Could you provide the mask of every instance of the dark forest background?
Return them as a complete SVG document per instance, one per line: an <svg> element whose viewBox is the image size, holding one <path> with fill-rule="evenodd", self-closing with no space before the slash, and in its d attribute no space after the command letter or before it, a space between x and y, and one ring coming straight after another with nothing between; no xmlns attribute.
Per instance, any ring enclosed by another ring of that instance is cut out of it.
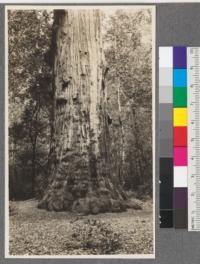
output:
<svg viewBox="0 0 200 264"><path fill-rule="evenodd" d="M8 34L9 52L8 56L9 70L9 195L11 200L22 200L34 197L41 198L48 182L47 168L49 159L50 144L51 112L51 84L52 80L51 55L53 12L34 10L24 11L16 10L8 12ZM109 69L107 74L108 106L112 133L111 138L111 150L114 169L122 174L123 190L134 192L137 198L143 199L152 197L152 75L151 12L147 11L127 12L121 10L110 12L104 17L103 29L105 59ZM124 157L121 162L119 157Z"/></svg>

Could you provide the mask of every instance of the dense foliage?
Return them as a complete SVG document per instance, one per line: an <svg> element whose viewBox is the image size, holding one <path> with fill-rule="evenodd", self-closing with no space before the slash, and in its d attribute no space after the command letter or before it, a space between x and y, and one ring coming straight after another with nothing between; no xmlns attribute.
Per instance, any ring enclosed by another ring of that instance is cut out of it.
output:
<svg viewBox="0 0 200 264"><path fill-rule="evenodd" d="M45 183L45 170L48 157L49 141L49 121L51 101L50 93L51 89L51 69L46 61L51 41L51 36L52 14L45 11L35 11L29 10L27 11L9 11L8 16L8 32L9 54L8 58L9 74L9 155L9 178L10 196L17 199L35 196Z"/></svg>
<svg viewBox="0 0 200 264"><path fill-rule="evenodd" d="M130 12L119 10L114 15L109 17L107 23L107 30L105 36L105 44L109 43L105 48L105 56L109 68L107 84L108 88L108 97L111 108L112 118L115 121L113 129L113 153L119 154L121 149L124 153L124 162L116 164L123 177L123 184L126 189L136 190L140 195L147 192L151 195L152 187L152 109L152 60L151 31L151 14L147 11ZM122 140L118 140L121 136Z"/></svg>

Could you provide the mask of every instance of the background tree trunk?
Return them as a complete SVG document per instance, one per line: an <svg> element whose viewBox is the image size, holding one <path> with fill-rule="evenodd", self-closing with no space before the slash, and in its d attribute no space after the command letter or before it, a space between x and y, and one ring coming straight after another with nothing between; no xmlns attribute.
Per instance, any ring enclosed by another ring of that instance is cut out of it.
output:
<svg viewBox="0 0 200 264"><path fill-rule="evenodd" d="M107 107L106 74L108 69L103 66L102 38L101 33L100 14L100 10L70 10L66 11L56 10L55 14L53 42L54 57L53 68L54 77L53 84L53 105L51 131L52 131L52 138L49 162L49 181L47 189L39 207L57 211L66 210L72 210L82 213L96 213L108 211L120 211L125 209L123 201L124 196L122 190L119 185L119 179L116 179L111 170L109 125L111 125L111 121L107 111Z"/></svg>

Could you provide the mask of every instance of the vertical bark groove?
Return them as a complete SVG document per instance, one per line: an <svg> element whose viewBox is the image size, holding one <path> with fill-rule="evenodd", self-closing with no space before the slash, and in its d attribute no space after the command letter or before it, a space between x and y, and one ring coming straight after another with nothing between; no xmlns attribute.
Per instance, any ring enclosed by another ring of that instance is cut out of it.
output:
<svg viewBox="0 0 200 264"><path fill-rule="evenodd" d="M49 166L49 182L48 187L42 200L39 204L39 208L45 208L58 211L63 210L73 210L82 213L96 213L108 211L118 211L124 209L121 194L112 173L111 169L109 124L107 108L105 77L103 74L103 55L100 16L100 10L70 10L66 11L55 11L54 35L53 39L55 47L54 52L53 72L54 72L53 96L52 127L52 138L50 159Z"/></svg>

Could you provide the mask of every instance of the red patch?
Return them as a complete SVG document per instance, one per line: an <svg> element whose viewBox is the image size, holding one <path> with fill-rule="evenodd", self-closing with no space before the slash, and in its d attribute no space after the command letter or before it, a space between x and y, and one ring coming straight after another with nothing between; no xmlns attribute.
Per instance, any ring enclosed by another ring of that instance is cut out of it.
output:
<svg viewBox="0 0 200 264"><path fill-rule="evenodd" d="M173 137L174 146L187 146L187 128L186 126L184 127L174 127L173 134L174 132Z"/></svg>

